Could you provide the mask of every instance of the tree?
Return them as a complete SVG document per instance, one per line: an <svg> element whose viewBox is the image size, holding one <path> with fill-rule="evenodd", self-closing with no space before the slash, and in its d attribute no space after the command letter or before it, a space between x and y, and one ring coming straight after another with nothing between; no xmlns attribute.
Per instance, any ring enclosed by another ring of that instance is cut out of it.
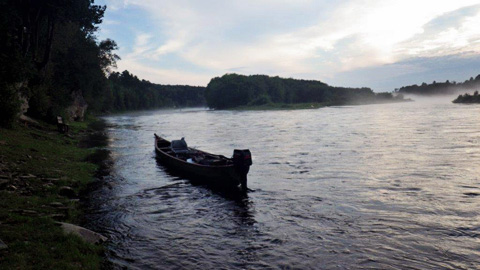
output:
<svg viewBox="0 0 480 270"><path fill-rule="evenodd" d="M109 65L114 65L118 57L112 51L116 48L116 44L110 40L102 44L102 51L94 35L98 25L102 20L106 7L93 4L93 0L1 0L0 5L0 80L2 81L1 92L15 91L10 100L14 101L20 91L30 97L30 115L37 117L48 117L47 112L58 113L70 103L72 92L87 93L102 98L106 80L102 70L108 70ZM0 104L4 108L12 108L7 104ZM15 87L21 84L21 88Z"/></svg>
<svg viewBox="0 0 480 270"><path fill-rule="evenodd" d="M256 75L246 76L235 74L225 74L224 76L213 78L208 85L205 94L207 105L212 108L219 109L224 109L248 105L260 105L270 103L306 103L310 102L336 104L363 103L373 102L377 99L375 93L369 88L351 88L333 87L319 81L307 80L284 79L277 77L270 77L263 75ZM378 99L393 99L393 95L389 94L378 95Z"/></svg>
<svg viewBox="0 0 480 270"><path fill-rule="evenodd" d="M21 51L24 56L29 56L39 71L44 70L50 59L53 44L55 37L58 33L57 29L58 25L70 22L76 23L82 32L91 37L97 29L96 25L101 24L106 6L93 5L91 0L5 0L18 11L19 16L15 23L15 33L21 46Z"/></svg>
<svg viewBox="0 0 480 270"><path fill-rule="evenodd" d="M148 109L164 107L176 107L199 106L205 106L205 87L199 87L176 85L164 85L154 84L148 81L138 79L138 77L125 70L121 73L117 72L112 72L109 76L109 87L113 93L112 107L106 108L106 110L113 111L135 110L142 109Z"/></svg>
<svg viewBox="0 0 480 270"><path fill-rule="evenodd" d="M110 74L111 72L111 67L115 68L117 67L116 62L116 61L120 60L120 57L116 54L112 52L118 49L116 42L110 39L106 39L106 40L100 42L99 46L100 52L99 59L100 57L100 65L105 74Z"/></svg>

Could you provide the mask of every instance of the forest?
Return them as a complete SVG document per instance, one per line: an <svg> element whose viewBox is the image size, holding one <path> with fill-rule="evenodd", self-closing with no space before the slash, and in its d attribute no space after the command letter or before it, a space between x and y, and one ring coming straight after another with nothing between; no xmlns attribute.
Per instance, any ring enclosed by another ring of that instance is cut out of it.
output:
<svg viewBox="0 0 480 270"><path fill-rule="evenodd" d="M467 94L469 93L459 95L456 99L451 102L456 103L480 103L480 96L478 91L476 91L472 94Z"/></svg>
<svg viewBox="0 0 480 270"><path fill-rule="evenodd" d="M105 13L106 6L95 5L92 0L0 0L0 116L0 127L10 127L22 113L34 118L52 122L58 114L71 120L82 119L86 111L96 113L155 108L167 106L204 106L204 87L157 85L144 80L140 80L126 71L121 73L111 72L120 58L115 52L118 48L116 42L110 39L98 41L96 33Z"/></svg>
<svg viewBox="0 0 480 270"><path fill-rule="evenodd" d="M466 92L475 90L480 88L480 75L477 75L475 78L471 77L470 79L463 82L458 83L454 81L450 82L448 79L446 82L438 82L434 81L430 84L425 83L425 82L420 85L416 85L405 86L395 90L395 92L405 94L428 95L446 95L455 94L461 92Z"/></svg>
<svg viewBox="0 0 480 270"><path fill-rule="evenodd" d="M308 80L301 80L289 78L272 77L264 75L255 75L247 76L235 74L225 74L225 76L213 78L208 85L205 94L207 104L210 108L221 109L235 108L241 106L257 106L271 103L276 104L315 103L322 103L325 105L369 104L376 103L402 101L404 96L400 95L395 96L391 93L375 93L369 88L356 88L336 87L330 86L320 81Z"/></svg>
<svg viewBox="0 0 480 270"><path fill-rule="evenodd" d="M106 11L106 6L97 5L91 0L0 0L0 115L0 126L5 127L11 126L20 115L24 114L33 118L51 122L59 115L69 120L82 120L86 112L91 113L103 113L169 107L207 106L214 109L225 109L243 106L314 103L325 105L369 104L374 103L404 101L402 94L419 93L423 94L444 93L458 89L471 89L480 87L480 75L462 83L448 82L407 86L397 89L396 93L375 93L369 87L357 88L335 87L319 81L254 75L248 76L233 74L227 74L212 79L206 88L202 87L155 84L139 78L127 71L112 72L120 58L115 52L118 48L115 41L110 39L98 40L96 33Z"/></svg>
<svg viewBox="0 0 480 270"><path fill-rule="evenodd" d="M119 58L113 52L117 47L116 43L110 39L99 41L94 36L102 20L106 7L92 4L91 0L71 0L67 1L51 0L1 0L0 5L0 88L0 112L2 116L0 124L4 126L10 126L18 115L22 102L25 111L28 107L28 115L41 119L50 120L56 115L63 114L64 109L71 105L74 99L84 99L93 110L100 109L105 101L107 86L106 74Z"/></svg>
<svg viewBox="0 0 480 270"><path fill-rule="evenodd" d="M205 87L193 86L171 85L165 85L155 84L145 80L141 80L127 71L121 73L115 72L111 73L108 79L109 85L109 103L102 108L102 112L151 109L165 107L199 107L206 105L204 97Z"/></svg>

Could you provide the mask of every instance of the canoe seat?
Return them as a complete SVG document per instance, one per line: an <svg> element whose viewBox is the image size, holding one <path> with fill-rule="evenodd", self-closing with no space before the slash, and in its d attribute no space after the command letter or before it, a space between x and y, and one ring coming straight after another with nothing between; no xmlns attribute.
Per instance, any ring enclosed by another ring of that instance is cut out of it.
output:
<svg viewBox="0 0 480 270"><path fill-rule="evenodd" d="M190 153L190 151L188 147L186 142L182 136L181 140L172 140L171 143L171 150L176 154L186 154Z"/></svg>

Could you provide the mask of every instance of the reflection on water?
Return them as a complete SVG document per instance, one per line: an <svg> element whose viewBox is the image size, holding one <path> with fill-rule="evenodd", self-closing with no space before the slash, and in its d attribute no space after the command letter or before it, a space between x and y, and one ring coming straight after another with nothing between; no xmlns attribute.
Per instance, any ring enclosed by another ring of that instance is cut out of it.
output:
<svg viewBox="0 0 480 270"><path fill-rule="evenodd" d="M281 111L210 111L202 110L145 112L107 117L111 141L108 148L112 153L114 164L112 173L104 179L105 185L92 193L91 222L88 226L109 235L108 256L116 268L143 269L371 269L476 269L480 263L480 144L479 106L464 106L441 102L413 103L326 108L315 110ZM232 196L224 192L192 184L186 180L169 174L156 162L153 144L153 132L171 140L185 137L190 146L230 157L234 148L250 148L254 159L249 175L249 185L254 191L244 196Z"/></svg>

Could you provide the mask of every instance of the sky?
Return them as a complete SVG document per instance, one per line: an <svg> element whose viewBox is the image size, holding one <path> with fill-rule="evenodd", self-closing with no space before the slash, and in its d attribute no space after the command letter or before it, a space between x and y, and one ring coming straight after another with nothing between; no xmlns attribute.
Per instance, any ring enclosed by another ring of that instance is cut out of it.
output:
<svg viewBox="0 0 480 270"><path fill-rule="evenodd" d="M360 87L369 87L378 92L391 91L402 86L448 80L460 82L480 74L480 0L346 0L342 1L322 0L171 0L97 0L94 4L107 5L107 10L97 36L99 40L110 38L116 41L119 47L117 54L122 58L117 64L119 72L127 70L140 78L156 83L206 86L212 78L231 73L248 75L259 74L289 78L319 80L333 86Z"/></svg>

